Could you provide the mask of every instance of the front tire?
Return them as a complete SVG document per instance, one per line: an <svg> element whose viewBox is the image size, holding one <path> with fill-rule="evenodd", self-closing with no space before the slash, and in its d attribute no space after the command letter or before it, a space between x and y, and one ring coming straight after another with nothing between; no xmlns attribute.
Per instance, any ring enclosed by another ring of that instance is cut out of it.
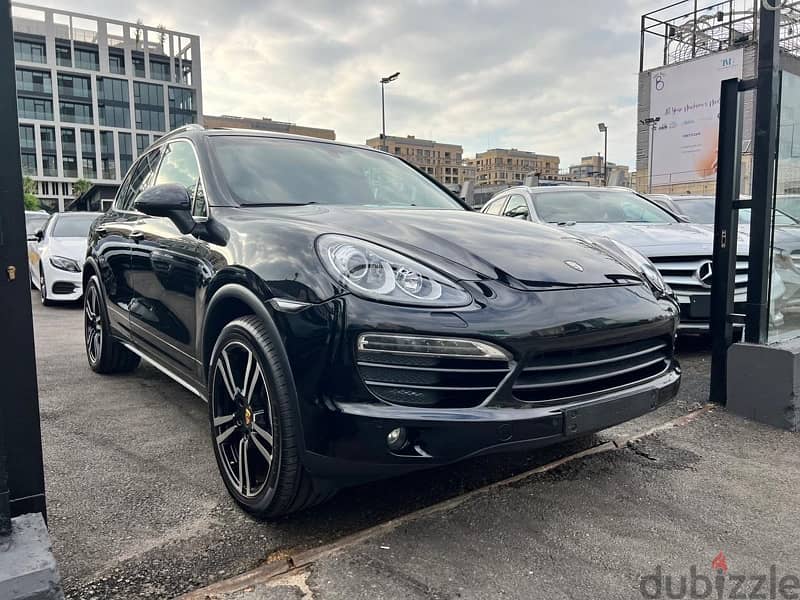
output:
<svg viewBox="0 0 800 600"><path fill-rule="evenodd" d="M102 374L127 373L137 368L140 362L140 357L123 346L111 335L105 302L98 277L94 275L89 280L84 293L84 323L85 345L89 366L94 372Z"/></svg>
<svg viewBox="0 0 800 600"><path fill-rule="evenodd" d="M47 307L53 305L53 302L48 298L47 293L47 287L45 275L43 270L40 266L39 286L40 290L41 301L42 305Z"/></svg>
<svg viewBox="0 0 800 600"><path fill-rule="evenodd" d="M295 410L296 401L287 370L283 365L277 344L262 321L257 316L248 316L233 321L222 330L212 353L208 378L209 414L214 452L221 475L231 496L246 511L260 518L274 518L302 510L327 499L335 493L335 488L322 485L311 477L301 464L299 442L300 429Z"/></svg>

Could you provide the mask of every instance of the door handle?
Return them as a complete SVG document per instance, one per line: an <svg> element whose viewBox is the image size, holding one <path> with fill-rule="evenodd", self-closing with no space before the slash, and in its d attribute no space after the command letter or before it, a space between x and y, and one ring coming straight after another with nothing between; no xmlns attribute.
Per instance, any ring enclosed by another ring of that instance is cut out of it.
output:
<svg viewBox="0 0 800 600"><path fill-rule="evenodd" d="M131 239L137 242L141 240L145 237L144 233L140 231L133 231L130 235Z"/></svg>

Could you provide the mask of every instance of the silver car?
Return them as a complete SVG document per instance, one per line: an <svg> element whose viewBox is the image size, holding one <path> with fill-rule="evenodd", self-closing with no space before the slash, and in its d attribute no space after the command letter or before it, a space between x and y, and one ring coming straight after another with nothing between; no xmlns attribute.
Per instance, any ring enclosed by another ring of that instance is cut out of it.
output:
<svg viewBox="0 0 800 600"><path fill-rule="evenodd" d="M773 276L771 297L780 299L779 305L782 311L800 312L800 219L776 207L774 212L773 249ZM713 227L715 218L715 196L672 196L671 201L678 213L692 222L706 224ZM740 209L739 214L739 223L740 239L747 239L751 215L750 209ZM775 206L787 208L796 212L795 201L798 197L788 196L777 196ZM782 288L782 296L777 295Z"/></svg>
<svg viewBox="0 0 800 600"><path fill-rule="evenodd" d="M520 186L507 189L494 196L482 209L485 214L516 218L562 227L576 233L593 238L607 238L632 248L649 259L675 294L681 306L681 319L680 330L684 332L703 332L709 329L713 244L713 226L686 222L686 218L665 209L654 202L630 190L619 188L553 187L532 187ZM735 289L736 310L743 312L746 297L748 261L746 251L738 256ZM750 243L744 241L744 249Z"/></svg>

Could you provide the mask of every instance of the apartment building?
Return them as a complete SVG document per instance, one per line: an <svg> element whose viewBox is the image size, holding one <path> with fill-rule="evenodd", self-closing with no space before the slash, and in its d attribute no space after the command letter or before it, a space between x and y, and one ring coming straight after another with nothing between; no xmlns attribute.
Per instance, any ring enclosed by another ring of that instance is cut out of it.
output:
<svg viewBox="0 0 800 600"><path fill-rule="evenodd" d="M337 139L334 129L329 129L306 126L288 122L276 121L266 117L254 118L226 115L217 116L211 115L203 115L203 123L208 128L222 128L249 129L279 132L332 140Z"/></svg>
<svg viewBox="0 0 800 600"><path fill-rule="evenodd" d="M570 178L575 180L588 182L591 186L601 186L605 185L605 167L603 158L600 154L582 157L580 164L569 166L569 172ZM622 186L626 187L630 186L630 176L629 167L625 165L619 165L612 162L608 162L607 169L607 174L608 178L607 185L612 186Z"/></svg>
<svg viewBox="0 0 800 600"><path fill-rule="evenodd" d="M503 149L495 148L477 154L474 162L477 185L515 185L522 184L527 174L537 174L540 179L547 179L558 180L564 176L559 177L560 160L559 156L539 154L532 152L515 149Z"/></svg>
<svg viewBox="0 0 800 600"><path fill-rule="evenodd" d="M77 209L71 185L79 179L85 179L101 187L113 189L120 185L130 165L153 141L168 131L185 124L199 122L202 111L200 37L155 26L126 22L73 12L12 2L12 8L20 146L23 173L37 183L40 202L50 212Z"/></svg>
<svg viewBox="0 0 800 600"><path fill-rule="evenodd" d="M458 186L469 178L470 169L463 162L463 149L461 145L443 143L419 138L411 135L404 137L386 136L385 140L379 136L366 140L366 144L372 148L383 149L392 154L399 156L413 164L445 185Z"/></svg>

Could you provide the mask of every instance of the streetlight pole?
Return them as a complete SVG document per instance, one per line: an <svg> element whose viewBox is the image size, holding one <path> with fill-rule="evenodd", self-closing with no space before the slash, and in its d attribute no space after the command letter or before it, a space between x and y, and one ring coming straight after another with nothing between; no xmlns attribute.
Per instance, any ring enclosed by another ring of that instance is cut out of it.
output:
<svg viewBox="0 0 800 600"><path fill-rule="evenodd" d="M603 171L603 178L604 186L608 187L608 174L607 151L608 133L608 129L605 123L599 123L598 126L599 131L604 134L604 148Z"/></svg>
<svg viewBox="0 0 800 600"><path fill-rule="evenodd" d="M660 117L648 117L650 118L641 119L640 123L647 126L650 130L650 144L649 159L648 176L649 180L648 189L648 193L652 193L652 187L653 175L652 171L653 165L654 138L657 125L660 121Z"/></svg>
<svg viewBox="0 0 800 600"><path fill-rule="evenodd" d="M399 77L400 73L398 72L391 75L380 79L381 89L381 102L382 122L381 149L384 151L388 151L386 143L385 111L385 93L384 91L385 85L394 81Z"/></svg>

